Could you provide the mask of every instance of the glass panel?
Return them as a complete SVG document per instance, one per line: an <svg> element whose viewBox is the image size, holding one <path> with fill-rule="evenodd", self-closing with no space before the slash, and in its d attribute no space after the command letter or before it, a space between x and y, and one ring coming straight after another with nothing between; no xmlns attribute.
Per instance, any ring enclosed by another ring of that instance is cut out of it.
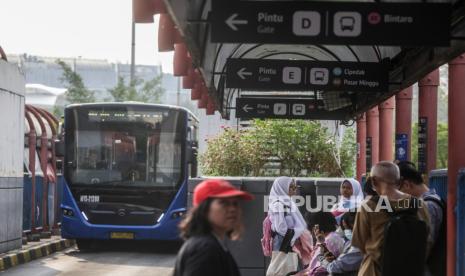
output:
<svg viewBox="0 0 465 276"><path fill-rule="evenodd" d="M77 127L75 131L76 143L76 165L71 175L73 183L83 185L101 184L114 186L175 187L180 183L182 174L182 150L184 146L182 121L179 111L171 110L137 110L128 108L124 110L81 110L77 112Z"/></svg>

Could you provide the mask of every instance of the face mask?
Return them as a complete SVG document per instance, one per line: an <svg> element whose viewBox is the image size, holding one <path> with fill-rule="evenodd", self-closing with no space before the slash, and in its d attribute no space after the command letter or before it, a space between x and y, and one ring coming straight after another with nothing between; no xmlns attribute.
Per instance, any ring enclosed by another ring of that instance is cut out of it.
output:
<svg viewBox="0 0 465 276"><path fill-rule="evenodd" d="M353 236L352 230L348 229L345 229L344 232L345 237L349 240L352 240L352 236Z"/></svg>

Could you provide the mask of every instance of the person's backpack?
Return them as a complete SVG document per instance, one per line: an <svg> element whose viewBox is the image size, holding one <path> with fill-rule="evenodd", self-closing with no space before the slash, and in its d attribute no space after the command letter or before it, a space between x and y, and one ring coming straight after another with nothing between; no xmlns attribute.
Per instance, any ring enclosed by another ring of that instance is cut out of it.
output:
<svg viewBox="0 0 465 276"><path fill-rule="evenodd" d="M418 207L420 203L417 198L411 197L409 201L409 208L392 212L386 212L389 216L389 220L385 226L384 233L384 242L381 254L381 270L383 276L401 276L405 275L414 276L423 276L425 265L428 234L427 223L419 219L418 214Z"/></svg>
<svg viewBox="0 0 465 276"><path fill-rule="evenodd" d="M447 252L446 231L446 205L444 201L432 195L428 195L423 198L425 202L433 202L437 204L441 208L442 212L442 221L439 230L437 238L434 242L433 246L427 259L427 265L429 270L431 274L435 276L439 276L446 275L446 256Z"/></svg>
<svg viewBox="0 0 465 276"><path fill-rule="evenodd" d="M269 215L269 213L265 218L263 222L263 236L261 240L262 249L264 256L270 257L272 254L272 233L271 226L272 224Z"/></svg>
<svg viewBox="0 0 465 276"><path fill-rule="evenodd" d="M263 222L262 225L263 236L261 240L262 249L264 256L270 257L272 255L273 243L273 238L274 234L272 230L272 225L269 213L268 213ZM284 215L287 216L288 214L289 206L283 203L284 207Z"/></svg>

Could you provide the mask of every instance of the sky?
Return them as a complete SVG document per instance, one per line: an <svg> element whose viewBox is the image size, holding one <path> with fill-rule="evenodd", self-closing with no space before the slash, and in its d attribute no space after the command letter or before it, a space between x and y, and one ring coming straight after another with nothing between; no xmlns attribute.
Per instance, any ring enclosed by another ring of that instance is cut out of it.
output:
<svg viewBox="0 0 465 276"><path fill-rule="evenodd" d="M26 53L32 55L59 57L77 57L99 59L105 59L112 62L130 63L131 45L132 0L0 0L0 45L7 54L19 54ZM155 23L149 24L136 24L136 64L155 65L161 64L164 72L172 73L172 52L166 53L159 53L157 49L158 25L158 16L155 16Z"/></svg>

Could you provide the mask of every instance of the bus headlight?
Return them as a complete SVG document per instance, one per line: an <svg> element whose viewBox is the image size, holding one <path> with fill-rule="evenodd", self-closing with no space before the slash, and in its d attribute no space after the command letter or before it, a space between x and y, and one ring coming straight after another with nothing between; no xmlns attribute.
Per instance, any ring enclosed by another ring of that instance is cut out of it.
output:
<svg viewBox="0 0 465 276"><path fill-rule="evenodd" d="M74 216L74 214L73 210L65 208L62 208L63 215L66 216L70 217Z"/></svg>
<svg viewBox="0 0 465 276"><path fill-rule="evenodd" d="M176 211L178 212L173 212L171 216L172 219L176 219L184 216L185 212L183 211Z"/></svg>

